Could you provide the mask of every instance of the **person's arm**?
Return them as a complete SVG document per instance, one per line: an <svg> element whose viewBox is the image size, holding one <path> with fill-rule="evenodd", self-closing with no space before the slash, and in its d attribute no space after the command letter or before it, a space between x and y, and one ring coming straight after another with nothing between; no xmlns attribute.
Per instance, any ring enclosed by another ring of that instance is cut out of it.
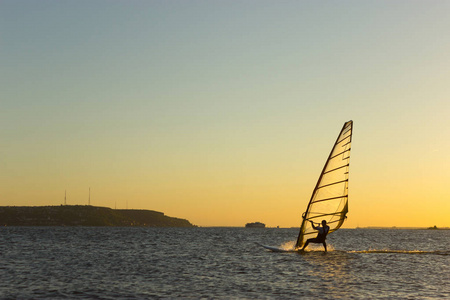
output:
<svg viewBox="0 0 450 300"><path fill-rule="evenodd" d="M313 229L317 230L317 228L315 227L313 222L311 220L310 222L312 225Z"/></svg>

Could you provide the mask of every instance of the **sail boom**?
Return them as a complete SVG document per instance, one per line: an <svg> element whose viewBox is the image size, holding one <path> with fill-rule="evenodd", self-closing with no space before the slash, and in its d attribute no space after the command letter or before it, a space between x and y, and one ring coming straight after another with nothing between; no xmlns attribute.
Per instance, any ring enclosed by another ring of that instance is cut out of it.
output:
<svg viewBox="0 0 450 300"><path fill-rule="evenodd" d="M336 212L334 213L320 214L316 215L306 218L306 220L308 220L321 217L330 216L340 215L342 213L340 212Z"/></svg>
<svg viewBox="0 0 450 300"><path fill-rule="evenodd" d="M341 222L341 221L339 218L338 220L334 220L327 223L327 224L331 224Z"/></svg>

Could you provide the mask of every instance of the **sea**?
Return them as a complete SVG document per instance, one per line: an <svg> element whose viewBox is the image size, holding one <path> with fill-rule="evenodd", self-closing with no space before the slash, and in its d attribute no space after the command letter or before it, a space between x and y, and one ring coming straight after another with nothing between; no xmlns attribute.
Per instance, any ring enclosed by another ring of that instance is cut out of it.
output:
<svg viewBox="0 0 450 300"><path fill-rule="evenodd" d="M450 230L356 229L341 229L327 236L328 252L324 252L321 245L309 248L305 252L278 253L262 248L259 244L288 248L293 246L299 230L276 228L203 228L81 227L0 227L0 299L7 299L450 299Z"/></svg>

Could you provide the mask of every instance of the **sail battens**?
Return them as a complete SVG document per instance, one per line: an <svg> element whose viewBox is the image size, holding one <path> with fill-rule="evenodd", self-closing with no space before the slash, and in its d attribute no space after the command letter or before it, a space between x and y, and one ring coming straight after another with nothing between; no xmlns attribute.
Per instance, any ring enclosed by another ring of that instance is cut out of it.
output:
<svg viewBox="0 0 450 300"><path fill-rule="evenodd" d="M306 241L307 237L317 233L308 221L311 220L317 221L326 220L330 228L330 233L340 228L344 221L348 210L348 188L349 162L351 147L353 128L353 122L348 120L343 126L334 144L328 157L311 196L311 198L304 214L297 241L296 248L300 248Z"/></svg>
<svg viewBox="0 0 450 300"><path fill-rule="evenodd" d="M344 195L346 196L341 196L329 198L316 200L313 202L311 203L316 203L325 201L334 200L342 198L346 198L349 196Z"/></svg>
<svg viewBox="0 0 450 300"><path fill-rule="evenodd" d="M337 142L336 141L336 145L341 143L343 141L349 138L350 138L351 141L351 134L349 135L346 134L352 129L348 129L345 133L341 134L340 134L339 138L341 139Z"/></svg>
<svg viewBox="0 0 450 300"><path fill-rule="evenodd" d="M341 136L343 136L347 134L352 128L352 126L350 126L350 127L346 129L347 130L342 133L341 132Z"/></svg>
<svg viewBox="0 0 450 300"><path fill-rule="evenodd" d="M347 179L344 180L335 182L325 185L319 187L316 189L321 189L327 187L341 183L346 182L349 180Z"/></svg>
<svg viewBox="0 0 450 300"><path fill-rule="evenodd" d="M342 166L341 167L335 168L331 170L324 172L324 174L327 174L334 171L338 170L342 168L348 167L350 165L348 164Z"/></svg>
<svg viewBox="0 0 450 300"><path fill-rule="evenodd" d="M349 149L351 148L347 149L331 157L330 159L332 159L341 155L345 153L350 151L352 149Z"/></svg>
<svg viewBox="0 0 450 300"><path fill-rule="evenodd" d="M338 145L344 141L350 138L348 137L350 136L345 136L347 137L343 137L340 141L336 142L336 145ZM351 140L350 141L351 143Z"/></svg>
<svg viewBox="0 0 450 300"><path fill-rule="evenodd" d="M350 141L340 147L345 147L347 145L351 144L351 139ZM345 139L344 138L344 140L345 140Z"/></svg>

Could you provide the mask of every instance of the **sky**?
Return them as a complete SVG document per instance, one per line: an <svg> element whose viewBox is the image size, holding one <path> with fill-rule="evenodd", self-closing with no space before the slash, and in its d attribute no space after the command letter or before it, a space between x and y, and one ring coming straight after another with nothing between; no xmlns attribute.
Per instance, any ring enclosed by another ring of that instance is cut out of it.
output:
<svg viewBox="0 0 450 300"><path fill-rule="evenodd" d="M248 222L261 221L267 226L298 227L325 161L344 122L354 120L354 128L350 168L348 219L343 227L389 226L406 227L450 227L450 1L238 1L91 1L43 0L39 1L1 0L0 9L0 206L62 205L67 192L67 205L88 205L90 188L91 205L118 208L157 210L200 226L242 226Z"/></svg>

